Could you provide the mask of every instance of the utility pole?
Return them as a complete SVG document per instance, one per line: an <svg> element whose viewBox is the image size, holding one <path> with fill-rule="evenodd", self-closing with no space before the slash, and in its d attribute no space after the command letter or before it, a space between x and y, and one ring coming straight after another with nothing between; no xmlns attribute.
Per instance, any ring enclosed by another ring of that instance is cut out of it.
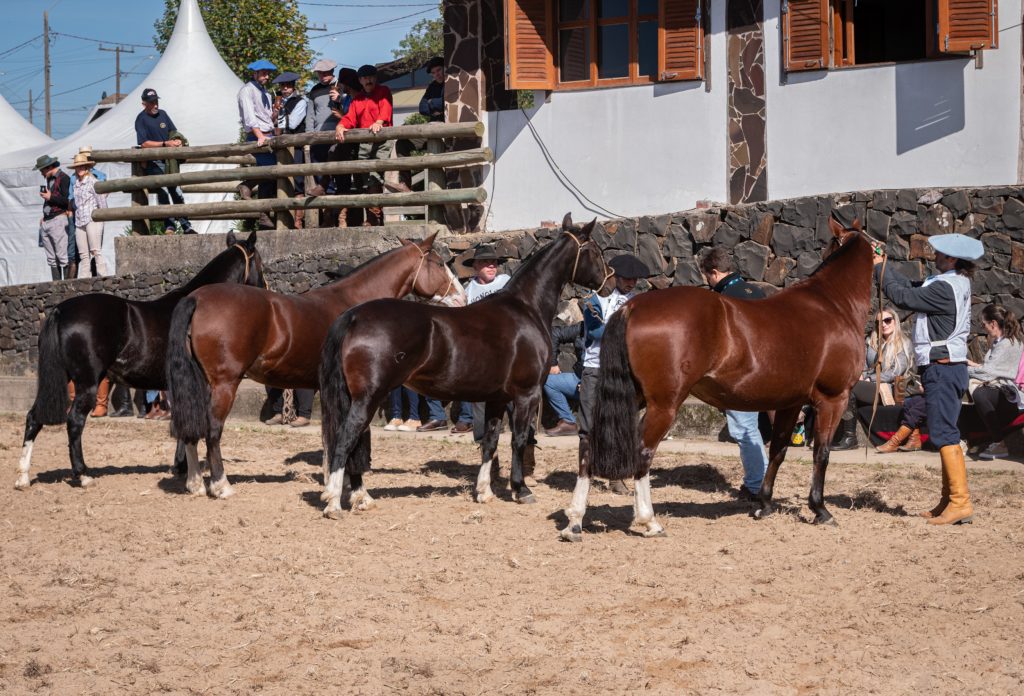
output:
<svg viewBox="0 0 1024 696"><path fill-rule="evenodd" d="M45 123L45 134L52 137L51 116L51 108L50 95L51 91L49 45L48 13L44 11L43 23L44 25L43 37L44 41L44 93Z"/></svg>
<svg viewBox="0 0 1024 696"><path fill-rule="evenodd" d="M118 45L113 48L107 48L102 46L98 47L100 51L115 52L116 78L116 83L114 99L115 104L119 103L121 96L120 85L120 81L122 73L120 69L120 56L122 52L127 53L135 53L134 48L129 49Z"/></svg>
<svg viewBox="0 0 1024 696"><path fill-rule="evenodd" d="M28 93L29 122L34 125L33 118L33 103L32 90L30 89Z"/></svg>

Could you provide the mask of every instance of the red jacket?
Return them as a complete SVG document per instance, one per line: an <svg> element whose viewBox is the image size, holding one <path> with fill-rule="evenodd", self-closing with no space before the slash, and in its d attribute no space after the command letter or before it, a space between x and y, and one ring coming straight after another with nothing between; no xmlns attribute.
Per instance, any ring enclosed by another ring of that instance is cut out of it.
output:
<svg viewBox="0 0 1024 696"><path fill-rule="evenodd" d="M377 85L371 93L360 92L354 96L348 111L343 117L341 123L345 129L358 128L367 128L380 119L384 127L392 127L393 104L391 91L387 86Z"/></svg>

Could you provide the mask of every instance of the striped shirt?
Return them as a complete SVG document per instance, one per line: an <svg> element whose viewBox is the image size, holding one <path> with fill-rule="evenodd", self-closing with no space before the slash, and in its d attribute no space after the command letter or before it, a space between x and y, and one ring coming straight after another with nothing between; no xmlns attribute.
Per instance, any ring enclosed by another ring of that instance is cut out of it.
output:
<svg viewBox="0 0 1024 696"><path fill-rule="evenodd" d="M269 93L257 82L250 80L239 91L237 97L241 124L246 133L251 133L255 127L265 133L273 133L271 100Z"/></svg>

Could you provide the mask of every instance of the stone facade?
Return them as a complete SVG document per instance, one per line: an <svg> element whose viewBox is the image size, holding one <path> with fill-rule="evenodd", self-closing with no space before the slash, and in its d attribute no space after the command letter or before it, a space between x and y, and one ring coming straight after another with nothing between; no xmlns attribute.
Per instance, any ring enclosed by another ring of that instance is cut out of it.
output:
<svg viewBox="0 0 1024 696"><path fill-rule="evenodd" d="M767 114L765 91L765 68L762 0L729 0L727 4L728 119L729 145L729 202L735 204L767 200L767 163L766 140Z"/></svg>

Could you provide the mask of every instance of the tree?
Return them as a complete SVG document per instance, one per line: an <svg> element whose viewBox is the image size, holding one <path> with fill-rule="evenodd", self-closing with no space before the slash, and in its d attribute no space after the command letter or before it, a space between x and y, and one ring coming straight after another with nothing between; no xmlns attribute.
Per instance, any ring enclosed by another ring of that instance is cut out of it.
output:
<svg viewBox="0 0 1024 696"><path fill-rule="evenodd" d="M243 81L249 79L251 72L244 67L258 58L267 58L282 71L289 70L302 74L306 72L313 56L306 32L307 18L299 9L297 0L199 0L199 4L208 33L226 64ZM165 0L165 11L163 17L154 23L154 43L161 52L166 48L176 21L180 0Z"/></svg>
<svg viewBox="0 0 1024 696"><path fill-rule="evenodd" d="M443 56L444 51L443 38L443 7L439 4L437 17L420 20L411 28L409 32L399 43L399 48L392 51L395 58L404 61L408 69L417 69L433 56Z"/></svg>

